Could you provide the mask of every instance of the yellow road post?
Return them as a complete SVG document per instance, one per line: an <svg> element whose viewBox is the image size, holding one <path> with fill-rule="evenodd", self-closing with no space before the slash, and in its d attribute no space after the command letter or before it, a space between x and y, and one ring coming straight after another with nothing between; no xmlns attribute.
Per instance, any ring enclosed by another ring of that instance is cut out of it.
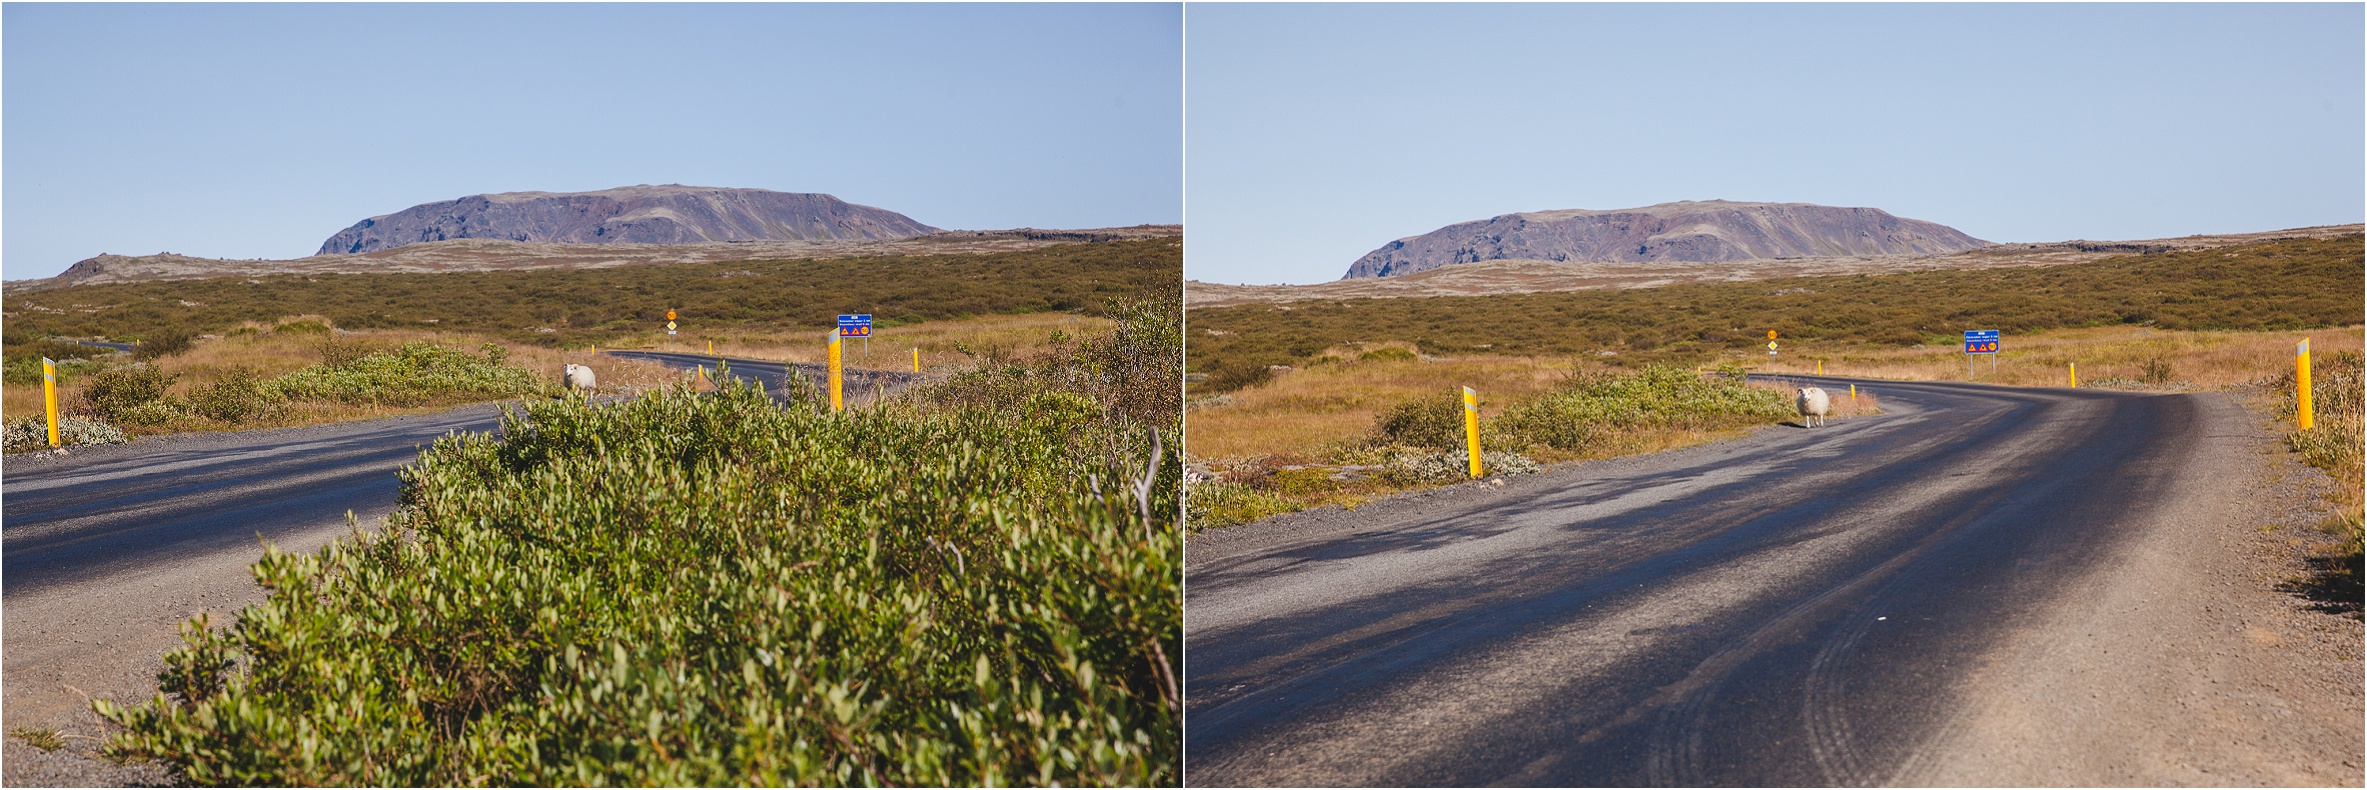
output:
<svg viewBox="0 0 2367 790"><path fill-rule="evenodd" d="M828 382L831 406L833 411L843 411L843 394L842 339L838 329L834 328L829 331L828 340Z"/></svg>
<svg viewBox="0 0 2367 790"><path fill-rule="evenodd" d="M1850 386L1850 395L1853 405L1857 402L1857 387L1853 382Z"/></svg>
<svg viewBox="0 0 2367 790"><path fill-rule="evenodd" d="M2076 362L2069 363L2069 382L2071 388L2077 388L2078 382L2076 371Z"/></svg>
<svg viewBox="0 0 2367 790"><path fill-rule="evenodd" d="M912 349L912 360L913 372L917 374L921 372L920 350L916 347Z"/></svg>
<svg viewBox="0 0 2367 790"><path fill-rule="evenodd" d="M2311 430L2314 425L2313 402L2311 374L2311 359L2308 339L2304 338L2297 346L2296 367L2297 391L2297 418L2299 430Z"/></svg>
<svg viewBox="0 0 2367 790"><path fill-rule="evenodd" d="M1482 476L1481 453L1478 412L1475 389L1465 385L1462 390L1465 412L1465 422L1469 462L1469 475L1475 479Z"/></svg>
<svg viewBox="0 0 2367 790"><path fill-rule="evenodd" d="M1818 360L1816 370L1816 375L1824 375L1824 364L1822 360Z"/></svg>
<svg viewBox="0 0 2367 790"><path fill-rule="evenodd" d="M50 446L57 447L61 445L57 402L55 362L44 356L42 360L44 379L44 394L48 432L48 441Z"/></svg>

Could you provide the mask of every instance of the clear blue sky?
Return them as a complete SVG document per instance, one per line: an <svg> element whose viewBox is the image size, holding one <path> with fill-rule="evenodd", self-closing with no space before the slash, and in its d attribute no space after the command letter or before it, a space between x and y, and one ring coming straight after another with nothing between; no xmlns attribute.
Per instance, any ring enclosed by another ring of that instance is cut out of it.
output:
<svg viewBox="0 0 2367 790"><path fill-rule="evenodd" d="M1196 4L1187 7L1187 277L1219 283L1317 282L1338 279L1355 259L1393 239L1518 210L1627 208L1690 198L1874 206L1904 217L1941 222L1991 242L2145 238L2361 222L2366 182L2361 4L1595 5Z"/></svg>
<svg viewBox="0 0 2367 790"><path fill-rule="evenodd" d="M0 52L0 260L7 280L47 276L98 252L280 258L312 254L326 237L363 218L472 194L524 190L574 191L669 183L828 193L951 229L1071 228L1181 222L1181 7L1175 4L734 4L68 5L8 3Z"/></svg>

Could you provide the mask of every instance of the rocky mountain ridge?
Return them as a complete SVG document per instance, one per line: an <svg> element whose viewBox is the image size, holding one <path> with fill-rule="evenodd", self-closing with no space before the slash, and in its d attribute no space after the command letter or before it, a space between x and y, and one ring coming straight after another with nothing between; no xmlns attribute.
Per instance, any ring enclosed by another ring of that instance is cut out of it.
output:
<svg viewBox="0 0 2367 790"><path fill-rule="evenodd" d="M1990 244L1938 223L1896 217L1879 209L1794 203L1759 203L1712 200L1675 202L1633 209L1599 210L1574 209L1517 213L1452 225L1389 243L1362 257L1351 266L1343 279L1386 277L1469 263L1503 260L1604 263L1652 263L1746 261L1817 257L1946 254L1985 247Z"/></svg>
<svg viewBox="0 0 2367 790"><path fill-rule="evenodd" d="M587 244L671 244L744 241L891 240L932 234L940 230L893 211L849 203L827 194L673 185L643 185L580 193L524 192L482 194L425 204L360 221L325 240L317 255L362 254L418 243L464 239Z"/></svg>

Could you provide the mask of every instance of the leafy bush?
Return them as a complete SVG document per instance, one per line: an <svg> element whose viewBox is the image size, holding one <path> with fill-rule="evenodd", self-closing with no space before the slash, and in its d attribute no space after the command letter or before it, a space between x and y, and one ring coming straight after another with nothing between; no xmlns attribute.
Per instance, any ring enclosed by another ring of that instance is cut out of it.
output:
<svg viewBox="0 0 2367 790"><path fill-rule="evenodd" d="M808 397L782 410L752 386L731 386L705 397L679 387L612 406L573 400L531 402L504 421L501 440L477 434L443 438L402 474L401 505L383 534L356 534L314 555L268 553L255 572L274 593L225 631L185 625L186 647L168 655L162 695L142 707L98 706L124 729L108 747L115 756L162 758L193 783L372 785L1174 784L1180 777L1181 540L1171 521L1180 466L1171 456L1109 464L1073 452L1062 437L966 409L926 410L911 402L830 414Z"/></svg>
<svg viewBox="0 0 2367 790"><path fill-rule="evenodd" d="M1432 448L1459 448L1465 445L1465 409L1459 393L1443 392L1437 394L1400 402L1381 411L1375 418L1374 432L1379 443Z"/></svg>
<svg viewBox="0 0 2367 790"><path fill-rule="evenodd" d="M178 377L145 362L108 368L91 375L83 391L83 398L89 410L108 422L133 425L153 425L169 420L176 407L167 401L166 391Z"/></svg>
<svg viewBox="0 0 2367 790"><path fill-rule="evenodd" d="M6 384L36 386L42 385L42 358L49 358L54 362L61 386L76 375L103 368L106 364L92 357L115 353L109 349L59 341L43 340L19 345L8 346L0 363L0 377Z"/></svg>
<svg viewBox="0 0 2367 790"><path fill-rule="evenodd" d="M1642 428L1719 428L1785 420L1796 416L1796 409L1781 393L1748 387L1728 376L1702 376L1684 368L1650 366L1631 374L1601 372L1576 375L1554 392L1505 410L1490 426L1491 441L1527 445L1541 445L1572 452L1582 450L1599 435Z"/></svg>
<svg viewBox="0 0 2367 790"><path fill-rule="evenodd" d="M529 371L503 365L497 360L428 342L411 342L389 351L326 354L333 361L295 371L265 384L260 391L264 398L327 401L349 404L375 404L395 406L416 406L462 399L532 394L545 388Z"/></svg>
<svg viewBox="0 0 2367 790"><path fill-rule="evenodd" d="M228 423L240 423L261 414L269 403L263 389L263 382L253 368L238 366L222 372L211 385L196 388L189 397L192 411L207 418Z"/></svg>
<svg viewBox="0 0 2367 790"><path fill-rule="evenodd" d="M61 444L67 446L121 444L129 441L122 431L102 420L82 416L60 415L59 436ZM48 449L46 416L13 420L0 430L0 451L11 453Z"/></svg>
<svg viewBox="0 0 2367 790"><path fill-rule="evenodd" d="M175 326L163 328L150 333L133 350L133 358L141 360L152 360L166 356L176 355L190 350L194 341L194 333L184 328Z"/></svg>

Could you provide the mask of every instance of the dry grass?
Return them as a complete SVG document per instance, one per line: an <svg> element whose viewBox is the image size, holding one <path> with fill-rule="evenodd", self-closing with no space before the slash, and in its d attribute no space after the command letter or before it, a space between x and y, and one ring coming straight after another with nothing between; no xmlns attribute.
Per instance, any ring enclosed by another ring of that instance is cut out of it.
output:
<svg viewBox="0 0 2367 790"><path fill-rule="evenodd" d="M1825 375L1912 381L1963 381L2031 387L2067 387L2070 363L2078 363L2081 387L2170 390L2234 388L2262 382L2291 371L2293 343L2308 336L2319 355L2367 346L2362 327L2283 332L2177 331L2120 326L2005 337L1994 373L1987 358L1975 359L1975 375L1967 378L1964 357L1955 346L1892 350L1837 343L1830 352L1812 343L1785 342L1783 355L1769 363L1763 354L1730 357L1755 374L1814 374L1821 359ZM1405 343L1326 349L1313 365L1280 373L1271 381L1223 395L1196 399L1187 415L1190 455L1202 460L1241 459L1270 455L1311 456L1367 432L1381 409L1408 398L1465 385L1477 388L1483 404L1517 402L1545 392L1582 363L1569 358L1477 355L1383 362L1355 361L1359 354L1382 348L1408 348ZM1847 403L1836 402L1836 416L1851 416Z"/></svg>
<svg viewBox="0 0 2367 790"><path fill-rule="evenodd" d="M1107 318L1060 313L1038 313L922 323L876 330L868 356L861 341L848 343L846 363L857 369L909 369L911 348L921 348L924 371L968 366L972 359L956 349L958 344L982 358L1012 359L1045 351L1055 330L1074 337L1106 333L1115 324ZM329 325L326 318L306 314L267 322L248 322L220 337L200 337L189 351L156 361L165 371L181 377L169 392L185 397L235 367L249 367L266 379L322 362L322 346L330 335L278 330L278 326L306 321ZM356 330L337 337L340 341L392 348L406 342L424 340L473 351L486 342L496 342L508 349L507 361L557 383L565 364L591 365L605 392L642 392L690 375L653 362L594 355L592 347L550 348L461 333L403 329ZM826 354L819 333L750 332L715 337L717 354L778 361L821 362ZM249 428L321 424L436 411L449 407L404 408L304 403L277 410L270 418L239 426ZM8 386L0 395L0 418L42 414L42 394L39 386ZM707 337L677 336L672 343L661 342L661 333L634 347L703 353ZM71 379L59 389L61 412L78 410L82 386Z"/></svg>
<svg viewBox="0 0 2367 790"><path fill-rule="evenodd" d="M247 367L268 380L323 361L322 347L332 335L281 330L280 326L307 321L328 325L320 316L292 316L272 322L248 322L224 335L198 338L187 352L158 359L154 363L179 379L167 392L184 397L213 382L232 368ZM387 348L422 340L473 351L486 342L497 342L508 350L508 362L558 383L565 363L592 364L606 389L629 391L647 390L677 378L679 373L656 363L608 358L592 359L586 350L551 349L497 340L471 334L390 329L354 331L334 338L340 342ZM320 424L438 411L449 406L404 408L317 403L292 403L262 419L236 426L243 429ZM43 414L43 396L40 386L9 386L0 396L0 419ZM74 413L81 409L82 382L70 379L59 388L60 413Z"/></svg>
<svg viewBox="0 0 2367 790"><path fill-rule="evenodd" d="M1073 338L1109 332L1115 323L1106 318L1065 313L1034 313L983 317L876 328L868 346L860 338L846 341L843 362L852 369L911 370L913 349L919 349L923 372L970 366L972 358L958 350L965 347L977 357L1005 361L1033 356L1047 349L1054 330ZM819 363L825 361L827 330L791 333L753 328L745 332L673 336L649 334L622 348L698 353L712 352L724 356L782 362Z"/></svg>
<svg viewBox="0 0 2367 790"><path fill-rule="evenodd" d="M1189 455L1203 459L1245 458L1269 455L1313 455L1328 445L1361 436L1371 429L1376 415L1392 404L1447 388L1472 386L1479 394L1483 408L1525 400L1549 390L1573 369L1570 360L1481 355L1423 360L1358 361L1358 356L1385 348L1412 350L1409 344L1393 343L1359 347L1336 347L1325 351L1315 364L1276 375L1267 383L1193 402L1186 416Z"/></svg>
<svg viewBox="0 0 2367 790"><path fill-rule="evenodd" d="M1968 381L2015 386L2068 387L2070 366L2077 363L2080 386L2131 389L2223 389L2256 383L2293 370L2293 345L2306 336L2321 356L2340 349L2361 349L2367 342L2361 326L2298 331L2174 331L2115 325L2101 328L2056 330L2041 334L2004 337L1996 359L1976 358L1968 377L1965 356L1956 345L1915 349L1883 349L1835 343L1829 352L1812 343L1784 343L1784 354L1771 364L1762 353L1744 361L1755 373L1813 373L1821 359L1826 375L1918 381Z"/></svg>

